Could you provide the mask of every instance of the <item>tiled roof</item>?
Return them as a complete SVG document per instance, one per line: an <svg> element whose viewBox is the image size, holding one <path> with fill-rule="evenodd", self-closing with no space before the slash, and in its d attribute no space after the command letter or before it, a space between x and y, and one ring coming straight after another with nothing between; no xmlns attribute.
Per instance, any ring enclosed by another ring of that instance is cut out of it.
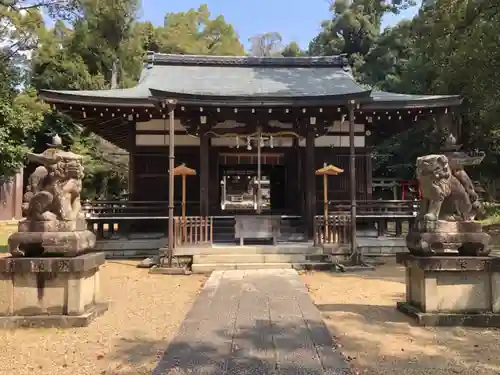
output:
<svg viewBox="0 0 500 375"><path fill-rule="evenodd" d="M136 87L125 89L93 90L85 91L41 90L40 95L46 102L89 103L116 105L151 105L151 99L155 97L177 99L207 100L214 99L225 102L250 100L268 103L299 100L304 103L309 100L324 101L340 101L347 98L356 99L361 103L366 102L368 107L403 105L413 104L426 106L428 103L449 102L461 101L457 96L421 96L376 92L356 82L351 73L345 56L307 57L250 57L171 55L149 53L144 71Z"/></svg>

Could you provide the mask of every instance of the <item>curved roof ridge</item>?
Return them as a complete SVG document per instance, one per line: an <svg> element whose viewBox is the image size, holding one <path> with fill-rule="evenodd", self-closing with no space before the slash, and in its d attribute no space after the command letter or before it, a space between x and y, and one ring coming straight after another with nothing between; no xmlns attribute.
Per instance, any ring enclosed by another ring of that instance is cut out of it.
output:
<svg viewBox="0 0 500 375"><path fill-rule="evenodd" d="M192 55L166 54L161 53L148 52L146 62L153 65L172 65L195 66L230 66L253 67L323 67L350 68L346 55L303 57L262 57L240 56Z"/></svg>

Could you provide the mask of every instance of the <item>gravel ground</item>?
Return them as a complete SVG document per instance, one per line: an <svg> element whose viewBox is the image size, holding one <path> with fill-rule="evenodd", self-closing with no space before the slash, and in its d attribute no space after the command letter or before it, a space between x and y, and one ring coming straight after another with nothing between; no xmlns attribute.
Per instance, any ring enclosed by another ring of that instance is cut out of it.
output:
<svg viewBox="0 0 500 375"><path fill-rule="evenodd" d="M303 274L303 278L308 286L312 298L322 313L327 326L340 343L344 353L353 364L362 374L407 375L416 375L431 374L435 375L456 374L498 375L500 371L500 329L447 328L427 328L415 326L411 320L395 309L396 302L404 299L405 290L404 279L404 269L393 264L378 267L376 271L363 271L356 274L317 272Z"/></svg>
<svg viewBox="0 0 500 375"><path fill-rule="evenodd" d="M180 324L206 279L199 275L182 276L150 275L147 270L134 268L137 262L131 261L108 261L101 269L101 286L102 294L110 303L110 309L86 328L68 329L29 329L10 331L0 329L0 350L1 354L0 375L91 375L133 375L150 374L169 342L175 335Z"/></svg>

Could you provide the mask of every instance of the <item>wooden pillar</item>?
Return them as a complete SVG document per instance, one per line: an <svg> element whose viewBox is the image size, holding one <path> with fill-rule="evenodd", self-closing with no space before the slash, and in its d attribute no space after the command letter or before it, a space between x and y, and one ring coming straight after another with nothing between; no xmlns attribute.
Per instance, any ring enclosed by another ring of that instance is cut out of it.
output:
<svg viewBox="0 0 500 375"><path fill-rule="evenodd" d="M208 193L209 209L209 213L213 215L215 209L217 213L220 209L221 190L220 185L221 177L219 171L219 152L218 148L210 147L211 143L209 141L209 149L208 153L210 162L208 165L209 174L208 172L208 181L209 188ZM217 206L214 204L218 204Z"/></svg>
<svg viewBox="0 0 500 375"><path fill-rule="evenodd" d="M348 107L349 129L349 174L350 180L349 185L351 209L351 213L350 217L351 221L351 254L356 255L353 260L357 264L361 263L361 258L357 250L356 231L356 210L357 206L356 195L357 186L356 185L356 157L354 139L355 141L354 130L355 125L354 120L354 101L350 101Z"/></svg>
<svg viewBox="0 0 500 375"><path fill-rule="evenodd" d="M373 178L373 171L372 162L371 149L369 149L366 155L366 178L367 200L372 200L373 188L372 182Z"/></svg>
<svg viewBox="0 0 500 375"><path fill-rule="evenodd" d="M287 207L291 206L294 212L299 212L303 215L303 209L302 204L303 200L302 191L302 178L300 178L301 174L301 159L299 143L299 137L294 137L292 141L291 161L286 167L291 169L290 173L286 173L292 177L287 180L287 189L293 189L294 193L293 197L287 197Z"/></svg>
<svg viewBox="0 0 500 375"><path fill-rule="evenodd" d="M305 164L304 176L305 184L305 211L307 234L310 239L313 237L314 231L314 217L316 213L316 187L315 164L315 130L307 123L308 128L306 135Z"/></svg>
<svg viewBox="0 0 500 375"><path fill-rule="evenodd" d="M210 164L210 138L205 129L200 134L200 172L199 170L200 178L200 216L209 216L209 186Z"/></svg>
<svg viewBox="0 0 500 375"><path fill-rule="evenodd" d="M128 145L129 161L128 186L128 194L129 200L135 200L135 183L136 173L135 165L136 133L136 121L128 121L129 133Z"/></svg>
<svg viewBox="0 0 500 375"><path fill-rule="evenodd" d="M169 114L169 190L168 209L169 213L168 226L168 252L167 256L168 262L168 267L171 269L172 265L174 246L174 194L175 178L174 174L175 160L175 114L174 112L176 101L172 100L167 100L166 105L167 103Z"/></svg>

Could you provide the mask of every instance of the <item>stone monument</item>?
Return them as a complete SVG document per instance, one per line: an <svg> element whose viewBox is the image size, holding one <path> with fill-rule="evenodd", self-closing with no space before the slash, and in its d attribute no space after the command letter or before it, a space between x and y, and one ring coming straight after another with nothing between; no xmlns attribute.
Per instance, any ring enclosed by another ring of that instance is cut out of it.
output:
<svg viewBox="0 0 500 375"><path fill-rule="evenodd" d="M86 326L94 317L107 310L106 304L99 303L99 267L105 262L103 253L88 253L95 245L96 237L87 227L84 214L81 209L80 194L82 189L83 169L82 156L61 150L61 138L56 135L42 154L27 153L28 160L40 164L29 178L27 189L23 201L23 213L25 217L18 223L18 231L10 236L8 242L10 257L0 258L0 320L0 327L63 326Z"/></svg>
<svg viewBox="0 0 500 375"><path fill-rule="evenodd" d="M406 269L406 301L398 303L398 310L417 318L418 322L425 325L459 325L500 326L500 258L488 256L490 236L482 230L481 224L475 220L475 216L482 208L472 182L464 169L465 166L480 164L484 157L484 153L468 154L460 151L453 136L449 135L441 154L429 155L418 158L416 164L417 176L422 194L421 208L414 225L409 231L406 239L409 253L397 253L397 262L404 265Z"/></svg>

